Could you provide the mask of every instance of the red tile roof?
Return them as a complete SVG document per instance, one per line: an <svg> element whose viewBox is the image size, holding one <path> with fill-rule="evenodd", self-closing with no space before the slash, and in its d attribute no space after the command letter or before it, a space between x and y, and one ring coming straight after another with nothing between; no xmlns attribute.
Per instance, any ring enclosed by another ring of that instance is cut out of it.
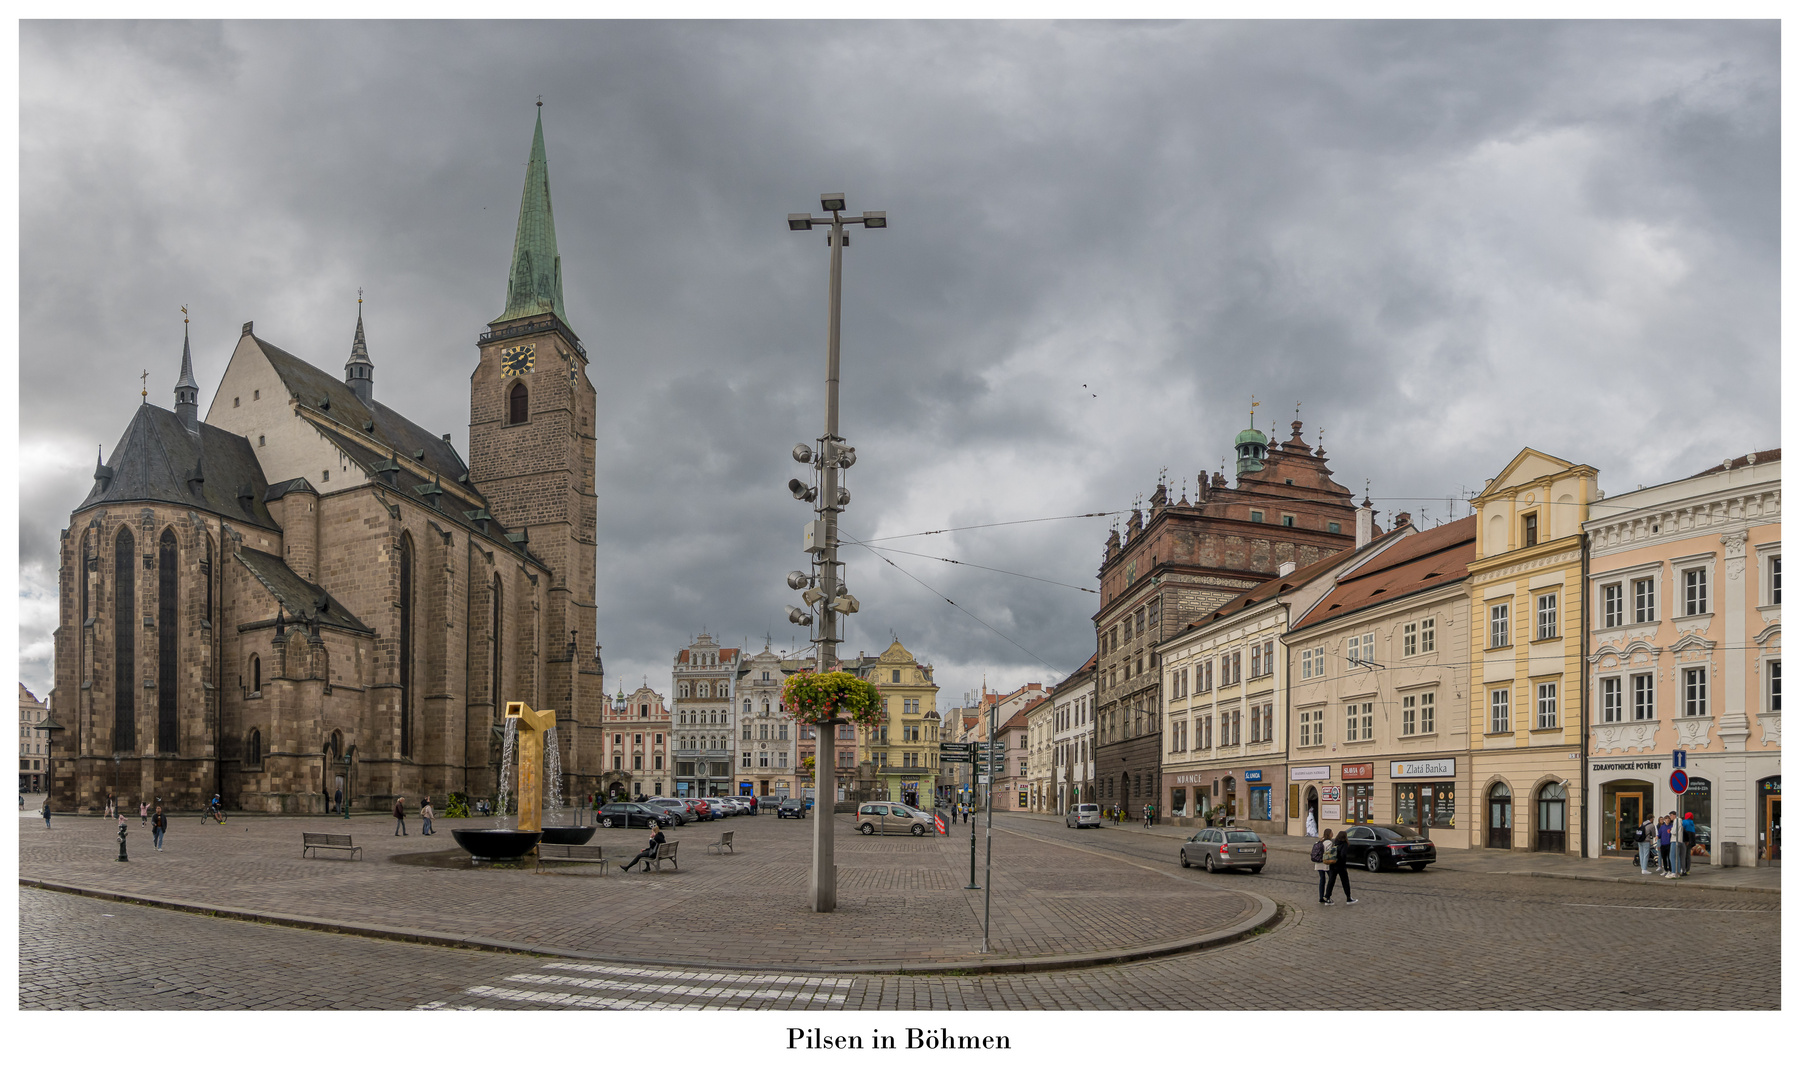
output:
<svg viewBox="0 0 1800 1080"><path fill-rule="evenodd" d="M1467 578L1469 563L1474 559L1476 518L1471 516L1404 538L1335 585L1316 607L1293 626L1296 631L1349 615L1395 599Z"/></svg>
<svg viewBox="0 0 1800 1080"><path fill-rule="evenodd" d="M1756 451L1757 464L1763 464L1780 460L1781 452L1780 447L1769 450ZM1733 459L1730 464L1731 469L1743 468L1750 464L1747 455ZM1725 467L1722 463L1692 475L1702 476L1724 471Z"/></svg>
<svg viewBox="0 0 1800 1080"><path fill-rule="evenodd" d="M1247 590L1232 597L1212 612L1189 625L1188 630L1224 619L1313 580L1323 574L1338 570L1346 563L1354 561L1361 549L1353 549L1339 552Z"/></svg>

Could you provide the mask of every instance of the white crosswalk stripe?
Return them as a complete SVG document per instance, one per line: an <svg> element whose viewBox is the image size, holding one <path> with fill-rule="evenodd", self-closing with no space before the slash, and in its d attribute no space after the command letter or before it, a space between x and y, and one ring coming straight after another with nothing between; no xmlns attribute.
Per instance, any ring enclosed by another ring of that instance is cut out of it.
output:
<svg viewBox="0 0 1800 1080"><path fill-rule="evenodd" d="M517 986L478 985L467 988L463 993L478 1000L533 1005L616 1010L688 1010L767 1007L792 1008L843 1006L852 978L795 975L684 971L675 969L559 961L542 964L539 970L506 976L504 982L547 988L535 990ZM484 1008L477 1004L439 1000L416 1006L421 1010L466 1010Z"/></svg>

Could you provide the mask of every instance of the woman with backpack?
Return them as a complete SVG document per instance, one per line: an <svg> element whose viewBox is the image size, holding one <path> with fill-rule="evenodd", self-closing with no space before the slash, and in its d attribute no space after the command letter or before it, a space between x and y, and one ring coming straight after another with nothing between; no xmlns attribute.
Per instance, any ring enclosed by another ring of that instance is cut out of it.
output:
<svg viewBox="0 0 1800 1080"><path fill-rule="evenodd" d="M1353 904L1357 902L1351 895L1348 871L1349 851L1347 843L1348 835L1347 830L1339 834L1334 845L1330 847L1325 856L1330 864L1326 882L1324 903L1328 905L1333 903L1331 897L1336 882L1341 879L1347 904Z"/></svg>
<svg viewBox="0 0 1800 1080"><path fill-rule="evenodd" d="M1639 825L1637 837L1638 854L1641 874L1648 875L1652 873L1652 868L1656 863L1656 844L1655 819L1647 818Z"/></svg>
<svg viewBox="0 0 1800 1080"><path fill-rule="evenodd" d="M1322 837L1311 848L1311 859L1319 873L1318 898L1321 904L1330 904L1327 891L1329 876L1333 863L1332 855L1333 849L1333 830L1328 828L1323 831Z"/></svg>

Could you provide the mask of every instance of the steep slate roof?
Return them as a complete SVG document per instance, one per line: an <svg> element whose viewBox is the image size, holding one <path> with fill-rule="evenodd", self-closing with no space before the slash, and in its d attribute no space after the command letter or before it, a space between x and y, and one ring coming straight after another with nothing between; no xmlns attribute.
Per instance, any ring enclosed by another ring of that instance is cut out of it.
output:
<svg viewBox="0 0 1800 1080"><path fill-rule="evenodd" d="M563 301L560 257L557 250L549 186L540 105L521 202L505 311L493 323L551 313L567 324Z"/></svg>
<svg viewBox="0 0 1800 1080"><path fill-rule="evenodd" d="M239 548L233 555L281 605L297 624L308 622L316 615L320 624L358 633L374 633L371 629L330 596L325 590L301 578L281 559L273 555L247 548Z"/></svg>
<svg viewBox="0 0 1800 1080"><path fill-rule="evenodd" d="M1781 456L1780 447L1769 450L1755 451L1756 461L1758 465L1779 461ZM1747 467L1750 463L1747 455L1731 459L1730 468L1737 469ZM1709 475L1724 471L1725 465L1719 464L1693 475L1694 477Z"/></svg>
<svg viewBox="0 0 1800 1080"><path fill-rule="evenodd" d="M1292 627L1296 631L1348 616L1386 602L1463 580L1468 574L1468 564L1475 558L1476 518L1471 516L1404 538L1336 584L1318 604Z"/></svg>
<svg viewBox="0 0 1800 1080"><path fill-rule="evenodd" d="M175 413L144 402L135 413L104 468L111 470L111 481L103 486L98 480L75 512L107 503L156 502L185 506L205 514L279 531L264 504L265 478L247 438L201 422L198 432L190 432ZM190 483L197 465L203 483ZM239 491L250 493L251 499L239 500Z"/></svg>
<svg viewBox="0 0 1800 1080"><path fill-rule="evenodd" d="M377 400L365 406L346 383L262 339L253 338L292 396L310 408L322 408L321 402L329 401L328 414L345 426L363 431L373 440L393 450L396 456L410 463L414 470L439 473L455 481L468 473L468 468L452 446L438 435L434 435ZM358 451L358 457L367 456L365 451Z"/></svg>

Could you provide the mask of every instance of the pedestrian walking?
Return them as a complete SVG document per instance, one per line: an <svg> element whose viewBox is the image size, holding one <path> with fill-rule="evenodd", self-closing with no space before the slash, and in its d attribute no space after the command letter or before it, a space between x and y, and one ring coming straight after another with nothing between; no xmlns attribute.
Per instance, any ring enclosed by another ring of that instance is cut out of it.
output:
<svg viewBox="0 0 1800 1080"><path fill-rule="evenodd" d="M1649 875L1652 871L1652 865L1655 861L1655 852L1656 840L1654 820L1646 818L1638 827L1637 844L1641 875Z"/></svg>
<svg viewBox="0 0 1800 1080"><path fill-rule="evenodd" d="M394 835L399 836L407 835L405 821L406 817L403 797L396 797L393 809L393 815L396 821L396 829Z"/></svg>
<svg viewBox="0 0 1800 1080"><path fill-rule="evenodd" d="M165 814L159 806L150 820L155 850L159 852L163 849L163 842L167 827L167 819Z"/></svg>
<svg viewBox="0 0 1800 1080"><path fill-rule="evenodd" d="M645 847L636 854L633 859L622 867L623 871L628 871L641 860L653 860L665 840L660 826L653 826L651 835ZM648 872L651 867L651 862L646 862L643 871Z"/></svg>
<svg viewBox="0 0 1800 1080"><path fill-rule="evenodd" d="M150 816L150 808L147 802L140 802L140 807L139 811L141 824L147 824Z"/></svg>
<svg viewBox="0 0 1800 1080"><path fill-rule="evenodd" d="M1327 890L1329 876L1335 859L1333 855L1333 830L1327 828L1320 839L1312 847L1310 857L1318 873L1318 901L1322 904L1331 904Z"/></svg>
<svg viewBox="0 0 1800 1080"><path fill-rule="evenodd" d="M1658 820L1657 833L1657 840L1663 868L1662 877L1675 877L1672 871L1671 856L1671 824L1672 814L1667 814Z"/></svg>
<svg viewBox="0 0 1800 1080"><path fill-rule="evenodd" d="M1693 850L1697 843L1697 826L1692 812L1686 812L1681 822L1680 867L1680 876L1687 876L1691 869Z"/></svg>
<svg viewBox="0 0 1800 1080"><path fill-rule="evenodd" d="M1342 880L1346 905L1358 902L1352 897L1348 873L1349 851L1347 843L1348 833L1344 832L1339 834L1327 857L1331 860L1326 884L1325 903L1329 905L1337 881Z"/></svg>
<svg viewBox="0 0 1800 1080"><path fill-rule="evenodd" d="M51 828L51 818L52 814L47 795L41 810L42 816L45 822L46 829Z"/></svg>
<svg viewBox="0 0 1800 1080"><path fill-rule="evenodd" d="M1154 808L1153 804L1146 804L1143 810L1144 828L1149 829L1154 819Z"/></svg>
<svg viewBox="0 0 1800 1080"><path fill-rule="evenodd" d="M428 797L423 800L420 812L422 823L422 835L432 835L435 815L430 799Z"/></svg>

